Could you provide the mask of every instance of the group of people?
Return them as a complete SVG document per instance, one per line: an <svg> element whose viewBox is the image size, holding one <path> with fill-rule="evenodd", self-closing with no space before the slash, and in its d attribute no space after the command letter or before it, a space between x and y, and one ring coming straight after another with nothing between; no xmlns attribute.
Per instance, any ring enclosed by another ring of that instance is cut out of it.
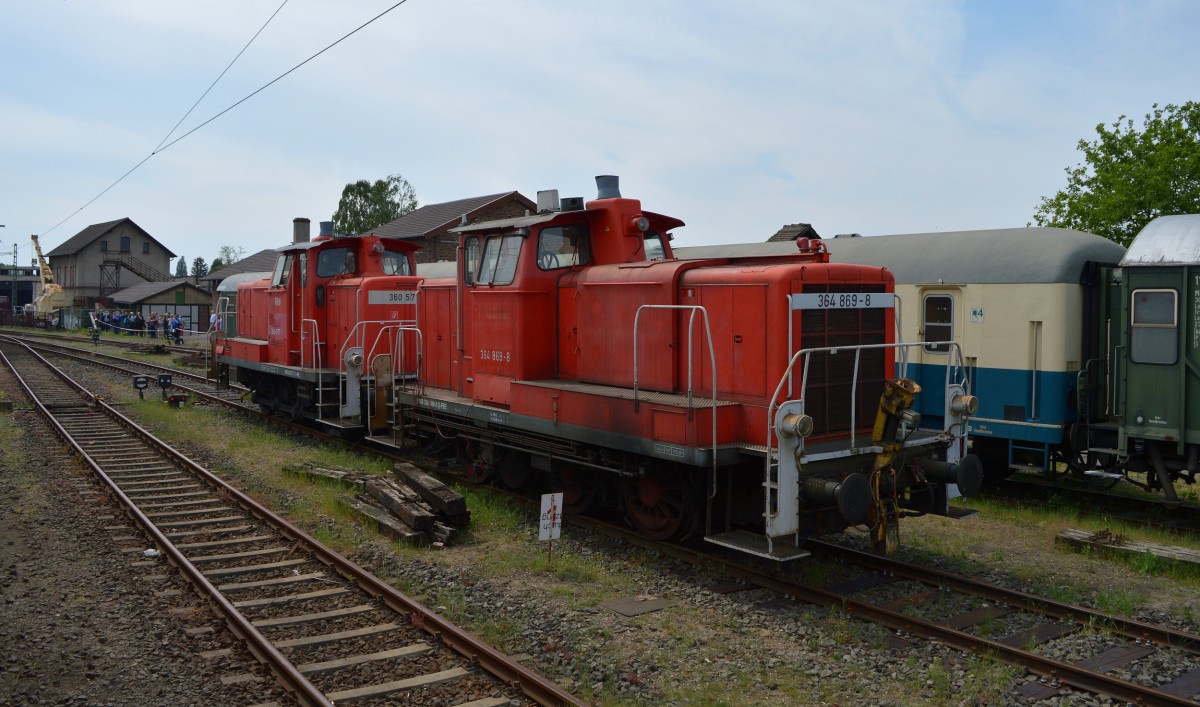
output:
<svg viewBox="0 0 1200 707"><path fill-rule="evenodd" d="M118 335L124 333L131 336L145 336L148 332L149 338L157 338L160 328L164 339L173 340L177 345L182 343L183 323L178 314L153 313L146 319L140 312L113 310L102 310L93 317L100 330L110 331Z"/></svg>

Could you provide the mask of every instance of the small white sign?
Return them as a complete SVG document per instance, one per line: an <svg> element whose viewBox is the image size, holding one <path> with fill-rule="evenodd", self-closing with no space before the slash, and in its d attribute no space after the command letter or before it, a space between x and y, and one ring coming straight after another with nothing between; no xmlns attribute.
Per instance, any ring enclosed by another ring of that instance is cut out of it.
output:
<svg viewBox="0 0 1200 707"><path fill-rule="evenodd" d="M545 541L558 539L561 533L562 517L563 493L543 494L541 505L539 541Z"/></svg>
<svg viewBox="0 0 1200 707"><path fill-rule="evenodd" d="M975 307L971 309L971 321L975 323L982 323L984 320L984 308L980 307Z"/></svg>

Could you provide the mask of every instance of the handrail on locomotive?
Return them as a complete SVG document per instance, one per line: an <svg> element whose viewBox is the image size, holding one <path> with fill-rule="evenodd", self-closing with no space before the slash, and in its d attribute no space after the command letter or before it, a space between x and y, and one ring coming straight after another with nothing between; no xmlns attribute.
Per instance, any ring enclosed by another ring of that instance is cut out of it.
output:
<svg viewBox="0 0 1200 707"><path fill-rule="evenodd" d="M688 330L687 377L687 407L690 416L694 413L693 394L693 349L695 316L698 311L702 315L705 329L711 369L712 403L712 432L711 479L709 494L709 500L715 499L716 491L718 462L717 461L717 389L716 359L712 336L712 330L707 311L702 305L640 305L635 313L632 342L633 354L633 398L635 412L639 406L638 348L637 344L640 319L643 310L690 310Z"/></svg>

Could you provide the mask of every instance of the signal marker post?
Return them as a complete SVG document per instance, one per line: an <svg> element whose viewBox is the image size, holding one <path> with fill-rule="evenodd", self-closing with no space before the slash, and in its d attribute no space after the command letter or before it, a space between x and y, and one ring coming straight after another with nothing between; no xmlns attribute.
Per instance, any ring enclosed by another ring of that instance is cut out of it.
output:
<svg viewBox="0 0 1200 707"><path fill-rule="evenodd" d="M539 541L549 541L548 550L548 570L552 559L553 541L561 536L563 493L543 494L541 502Z"/></svg>

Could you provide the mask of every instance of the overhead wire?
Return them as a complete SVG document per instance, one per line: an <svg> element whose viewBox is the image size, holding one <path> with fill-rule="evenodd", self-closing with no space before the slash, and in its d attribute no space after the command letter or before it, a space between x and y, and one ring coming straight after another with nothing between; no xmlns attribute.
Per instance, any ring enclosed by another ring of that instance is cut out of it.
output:
<svg viewBox="0 0 1200 707"><path fill-rule="evenodd" d="M154 149L151 154L157 152L167 140L191 114L200 103L257 38L290 0L284 0L281 4L229 63L220 74L180 119Z"/></svg>
<svg viewBox="0 0 1200 707"><path fill-rule="evenodd" d="M153 157L196 132L308 63L407 2L409 0L400 0L370 19L249 94L168 143L162 144L102 191L82 206L46 231L42 235L48 234L85 209L121 182Z"/></svg>

